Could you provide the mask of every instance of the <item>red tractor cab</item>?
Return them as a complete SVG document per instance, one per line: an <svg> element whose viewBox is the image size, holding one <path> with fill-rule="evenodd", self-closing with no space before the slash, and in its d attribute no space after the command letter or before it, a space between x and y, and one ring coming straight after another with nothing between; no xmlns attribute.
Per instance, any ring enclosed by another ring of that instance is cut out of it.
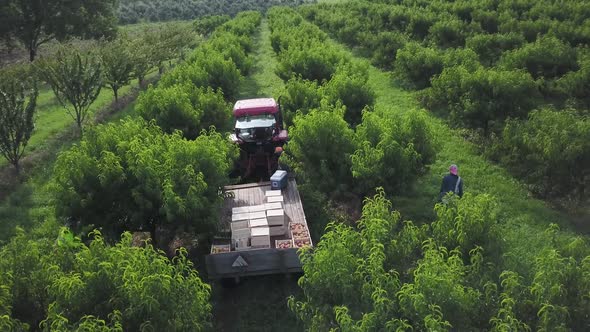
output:
<svg viewBox="0 0 590 332"><path fill-rule="evenodd" d="M240 149L240 155L239 166L241 176L245 179L249 178L255 175L260 178L268 179L278 167L278 159L283 146L288 139L288 131L284 129L283 118L279 105L274 98L257 98L257 99L238 100L234 106L233 113L235 120L234 131L230 137L233 142L239 145Z"/></svg>

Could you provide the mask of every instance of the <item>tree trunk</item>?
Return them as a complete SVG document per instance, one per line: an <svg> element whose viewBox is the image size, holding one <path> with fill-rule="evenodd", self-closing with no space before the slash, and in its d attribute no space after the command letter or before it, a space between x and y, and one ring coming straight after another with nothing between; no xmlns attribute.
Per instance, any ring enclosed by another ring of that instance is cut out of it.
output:
<svg viewBox="0 0 590 332"><path fill-rule="evenodd" d="M29 50L30 62L33 62L36 56L37 51L36 48L37 47L31 46L30 45Z"/></svg>
<svg viewBox="0 0 590 332"><path fill-rule="evenodd" d="M76 121L78 126L80 137L84 136L83 135L83 133L82 122L81 115L80 111L76 111Z"/></svg>
<svg viewBox="0 0 590 332"><path fill-rule="evenodd" d="M21 168L18 160L14 160L12 163L15 169L17 177L18 176L20 175Z"/></svg>
<svg viewBox="0 0 590 332"><path fill-rule="evenodd" d="M113 91L115 100L115 103L119 104L118 103L118 89L117 87L113 87Z"/></svg>

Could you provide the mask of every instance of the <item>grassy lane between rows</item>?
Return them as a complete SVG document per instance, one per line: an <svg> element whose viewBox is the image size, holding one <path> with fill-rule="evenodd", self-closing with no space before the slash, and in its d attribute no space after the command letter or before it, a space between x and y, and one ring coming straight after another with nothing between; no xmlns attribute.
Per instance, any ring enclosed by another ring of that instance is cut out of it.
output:
<svg viewBox="0 0 590 332"><path fill-rule="evenodd" d="M438 154L436 160L425 174L418 180L413 189L401 195L392 197L393 207L402 213L403 218L421 223L436 219L433 208L437 198L443 176L447 174L449 165L455 163L459 168L459 174L464 180L464 191L477 194L484 193L492 195L496 198L500 213L498 220L503 223L503 251L512 253L509 257L505 257L505 269L510 269L528 277L536 254L553 241L550 233L546 231L553 222L563 230L557 234L564 238L579 236L574 229L587 233L590 231L589 225L574 225L568 216L553 209L545 202L534 198L519 181L515 179L504 169L491 163L483 156L479 154L477 147L463 138L458 130L451 129L444 121L428 112L429 120L436 137ZM368 83L376 93L375 111L399 117L409 110L420 108L414 93L404 90L396 84L390 74L382 71L370 65ZM370 62L351 53L347 47L333 41L337 45L359 61Z"/></svg>
<svg viewBox="0 0 590 332"><path fill-rule="evenodd" d="M251 331L277 331L294 332L303 330L301 326L287 306L287 297L301 291L297 284L298 276L269 275L269 276L246 278L234 287L227 288L218 283L213 284L212 300L214 308L214 330L219 331L238 331L242 332ZM274 72L277 62L270 43L270 32L267 21L263 20L259 31L254 38L254 49L252 56L254 63L251 73L241 82L239 99L263 97L271 97L278 98L284 86L283 82Z"/></svg>

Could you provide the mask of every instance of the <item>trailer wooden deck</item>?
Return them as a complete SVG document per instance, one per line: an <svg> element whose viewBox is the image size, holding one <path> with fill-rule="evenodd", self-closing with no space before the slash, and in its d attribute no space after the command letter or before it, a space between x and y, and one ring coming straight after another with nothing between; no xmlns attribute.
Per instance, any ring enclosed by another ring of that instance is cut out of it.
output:
<svg viewBox="0 0 590 332"><path fill-rule="evenodd" d="M298 248L279 249L275 248L275 240L290 239L290 231L285 236L271 236L271 248L239 251L233 251L226 253L211 254L206 256L206 263L209 279L283 273L302 272L301 265L297 252ZM225 199L220 220L220 236L214 241L218 244L229 244L231 240L230 228L232 208L265 204L265 192L270 189L270 182L262 182L224 187L226 191L232 196ZM303 224L308 228L299 193L294 179L289 179L287 187L282 190L283 200L283 207L285 214L286 224L295 223Z"/></svg>

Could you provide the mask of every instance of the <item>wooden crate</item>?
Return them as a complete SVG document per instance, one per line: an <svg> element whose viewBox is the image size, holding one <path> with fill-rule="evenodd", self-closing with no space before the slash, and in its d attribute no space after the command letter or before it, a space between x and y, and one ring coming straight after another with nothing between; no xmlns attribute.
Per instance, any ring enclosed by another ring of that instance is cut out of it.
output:
<svg viewBox="0 0 590 332"><path fill-rule="evenodd" d="M231 221L232 223L234 222L246 220L250 219L249 217L249 213L242 213L238 214L233 214L232 217Z"/></svg>
<svg viewBox="0 0 590 332"><path fill-rule="evenodd" d="M310 233L305 224L295 223L291 223L290 226L290 230L291 238L295 240L304 239L309 239L310 237Z"/></svg>
<svg viewBox="0 0 590 332"><path fill-rule="evenodd" d="M311 239L308 237L309 238L292 239L294 248L299 248L309 246L311 246Z"/></svg>
<svg viewBox="0 0 590 332"><path fill-rule="evenodd" d="M266 218L266 212L264 211L259 211L257 212L250 212L248 216L248 220L250 220L261 219Z"/></svg>
<svg viewBox="0 0 590 332"><path fill-rule="evenodd" d="M274 202L276 203L266 203L265 206L267 211L270 210L282 209L283 208L282 203L278 202Z"/></svg>
<svg viewBox="0 0 590 332"><path fill-rule="evenodd" d="M280 196L282 195L282 191L280 190L268 190L265 192L265 196L267 197L274 196Z"/></svg>
<svg viewBox="0 0 590 332"><path fill-rule="evenodd" d="M231 230L232 232L236 230L245 229L249 227L249 221L247 220L239 220L241 221L232 222L230 225Z"/></svg>
<svg viewBox="0 0 590 332"><path fill-rule="evenodd" d="M270 231L269 227L257 227L251 229L251 246L254 247L270 247Z"/></svg>
<svg viewBox="0 0 590 332"><path fill-rule="evenodd" d="M268 218L260 218L258 219L253 219L249 220L249 225L247 225L251 228L262 227L268 227L269 225L267 219Z"/></svg>
<svg viewBox="0 0 590 332"><path fill-rule="evenodd" d="M294 247L291 239L285 239L283 240L275 240L275 247L278 249L286 249Z"/></svg>
<svg viewBox="0 0 590 332"><path fill-rule="evenodd" d="M229 244L213 244L211 247L211 254L227 253L231 252L231 245Z"/></svg>
<svg viewBox="0 0 590 332"><path fill-rule="evenodd" d="M266 208L265 204L260 204L258 205L254 205L247 207L249 208L249 212L263 212L267 209Z"/></svg>
<svg viewBox="0 0 590 332"><path fill-rule="evenodd" d="M285 222L285 214L283 209L275 209L273 210L267 210L266 213L266 217L268 221L268 225L273 226L284 226Z"/></svg>
<svg viewBox="0 0 590 332"><path fill-rule="evenodd" d="M232 208L232 215L236 215L245 213L249 213L250 211L250 207L246 206L242 206L244 207L236 207Z"/></svg>
<svg viewBox="0 0 590 332"><path fill-rule="evenodd" d="M279 226L269 226L270 234L271 237L276 236L284 236L286 232L286 227L283 225Z"/></svg>
<svg viewBox="0 0 590 332"><path fill-rule="evenodd" d="M284 202L284 198L281 194L281 196L272 196L266 197L267 203L282 203Z"/></svg>

